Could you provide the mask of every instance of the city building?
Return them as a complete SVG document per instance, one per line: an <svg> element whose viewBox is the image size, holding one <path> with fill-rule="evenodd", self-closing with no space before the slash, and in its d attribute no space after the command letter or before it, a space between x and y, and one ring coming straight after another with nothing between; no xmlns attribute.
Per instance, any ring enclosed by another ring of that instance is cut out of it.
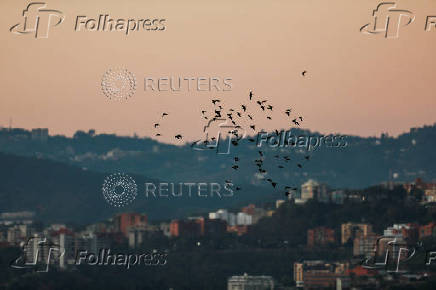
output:
<svg viewBox="0 0 436 290"><path fill-rule="evenodd" d="M228 225L232 226L236 225L236 216L234 213L230 213L225 209L220 209L216 212L213 212L209 213L209 219L219 219L227 222Z"/></svg>
<svg viewBox="0 0 436 290"><path fill-rule="evenodd" d="M351 240L351 241L356 237L358 233L362 233L364 237L365 236L372 233L372 226L368 224L360 223L354 223L348 222L350 223L341 224L341 244L344 244Z"/></svg>
<svg viewBox="0 0 436 290"><path fill-rule="evenodd" d="M242 226L251 225L256 223L262 218L268 215L268 211L262 208L258 208L253 204L251 204L242 208L241 211L235 214L231 213L224 209L219 209L218 211L209 213L209 219L213 220L218 219L226 221L228 225L232 227L235 226Z"/></svg>
<svg viewBox="0 0 436 290"><path fill-rule="evenodd" d="M372 257L371 263L374 265L384 265L384 270L398 272L402 272L405 265L399 261L405 260L411 252L408 251L408 243L401 234L398 234L394 236L382 236L377 238Z"/></svg>
<svg viewBox="0 0 436 290"><path fill-rule="evenodd" d="M428 183L424 182L421 178L416 178L414 182L410 183L407 183L403 185L406 190L409 194L413 194L417 191L421 191L423 194L421 201L424 203L429 203L436 202L436 183Z"/></svg>
<svg viewBox="0 0 436 290"><path fill-rule="evenodd" d="M327 186L323 184L321 184L316 181L312 179L309 179L309 180L301 185L301 200L306 201L311 200L309 199L314 199L320 202L329 202L329 197L327 191Z"/></svg>
<svg viewBox="0 0 436 290"><path fill-rule="evenodd" d="M426 225L419 226L419 239L421 239L429 237L436 237L436 223L432 222Z"/></svg>
<svg viewBox="0 0 436 290"><path fill-rule="evenodd" d="M349 265L348 263L343 263L337 262L333 263L329 263L319 260L313 261L306 261L294 263L294 280L298 288L310 289L319 288L334 288L338 289L349 288L351 280L348 273Z"/></svg>
<svg viewBox="0 0 436 290"><path fill-rule="evenodd" d="M35 234L25 243L23 248L24 254L24 259L23 263L27 265L34 265L36 270L43 271L51 265L55 265L59 262L55 259L59 257L59 251L54 251L50 249L56 249L50 245L48 240L44 237L38 234Z"/></svg>
<svg viewBox="0 0 436 290"><path fill-rule="evenodd" d="M326 246L326 245L335 243L335 231L332 229L324 227L318 227L313 229L309 229L307 232L307 245L308 247L321 246Z"/></svg>
<svg viewBox="0 0 436 290"><path fill-rule="evenodd" d="M22 211L20 212L5 212L0 214L0 225L6 225L8 226L16 224L32 224L35 214L34 212L26 211Z"/></svg>
<svg viewBox="0 0 436 290"><path fill-rule="evenodd" d="M140 246L143 242L145 239L146 234L146 230L145 226L137 226L135 227L131 227L129 228L128 237L128 242L129 248L136 248Z"/></svg>
<svg viewBox="0 0 436 290"><path fill-rule="evenodd" d="M409 243L411 244L417 242L419 237L419 225L410 223L406 224L395 224L392 226L385 229L383 235L389 237L401 237Z"/></svg>
<svg viewBox="0 0 436 290"><path fill-rule="evenodd" d="M252 225L253 223L253 216L243 212L239 212L236 217L236 225L240 226L243 225L243 226L248 225Z"/></svg>
<svg viewBox="0 0 436 290"><path fill-rule="evenodd" d="M76 253L80 251L87 251L91 253L99 253L103 249L108 249L113 241L117 241L122 234L118 233L99 233L101 234L93 233L89 233L85 232L77 235L74 242L74 250Z"/></svg>
<svg viewBox="0 0 436 290"><path fill-rule="evenodd" d="M411 183L407 183L403 185L405 189L408 193L412 193L413 191L417 189L422 191L424 192L427 190L436 189L436 184L434 183L428 183L424 182L421 178L416 178L414 182Z"/></svg>
<svg viewBox="0 0 436 290"><path fill-rule="evenodd" d="M7 229L7 233L6 240L9 244L14 245L18 245L22 242L25 242L29 236L30 237L34 232L33 230L29 225L25 224L16 224L12 226L11 226Z"/></svg>
<svg viewBox="0 0 436 290"><path fill-rule="evenodd" d="M246 214L252 216L252 221L251 219L252 224L256 224L259 220L267 215L267 213L265 209L256 207L254 204L251 204L247 206L242 208L241 211L241 212ZM242 224L237 224L240 225L244 225Z"/></svg>
<svg viewBox="0 0 436 290"><path fill-rule="evenodd" d="M188 220L172 220L170 224L170 233L171 237L188 236L192 236L197 237L202 235L202 230L203 226L201 220L199 221L192 219Z"/></svg>
<svg viewBox="0 0 436 290"><path fill-rule="evenodd" d="M424 201L427 203L431 203L436 202L436 186L432 185L434 186L431 188L426 189L424 192Z"/></svg>
<svg viewBox="0 0 436 290"><path fill-rule="evenodd" d="M123 233L125 237L128 237L128 232L130 227L137 226L146 226L147 224L147 215L145 214L131 213L122 213L120 214L119 214L114 217L114 221L115 229L118 231Z"/></svg>
<svg viewBox="0 0 436 290"><path fill-rule="evenodd" d="M377 240L377 235L373 233L365 234L359 231L353 241L353 255L356 256L362 256L367 257L371 256L374 252L375 247Z"/></svg>
<svg viewBox="0 0 436 290"><path fill-rule="evenodd" d="M245 272L243 276L233 276L228 279L227 290L274 290L274 281L273 277L269 276L250 276Z"/></svg>
<svg viewBox="0 0 436 290"><path fill-rule="evenodd" d="M51 232L50 241L55 245L58 250L58 253L54 253L59 256L58 259L59 265L61 269L66 268L66 265L74 263L76 251L75 235L72 231L66 228L62 228L54 232Z"/></svg>
<svg viewBox="0 0 436 290"><path fill-rule="evenodd" d="M192 236L196 237L200 236L221 235L225 233L227 229L227 224L224 220L218 219L206 219L202 217L191 217L186 220L173 220L170 224L170 236L174 237L185 236Z"/></svg>

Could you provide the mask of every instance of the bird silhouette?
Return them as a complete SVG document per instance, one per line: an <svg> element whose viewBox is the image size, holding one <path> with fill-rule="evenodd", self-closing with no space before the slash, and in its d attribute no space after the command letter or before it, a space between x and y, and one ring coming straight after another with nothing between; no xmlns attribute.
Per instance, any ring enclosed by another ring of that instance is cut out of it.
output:
<svg viewBox="0 0 436 290"><path fill-rule="evenodd" d="M246 105L241 105L241 109L242 108L245 113L247 108Z"/></svg>
<svg viewBox="0 0 436 290"><path fill-rule="evenodd" d="M231 167L235 170L238 170L239 166L238 165L234 165Z"/></svg>
<svg viewBox="0 0 436 290"><path fill-rule="evenodd" d="M154 128L156 128L161 125L157 123L155 123L154 126Z"/></svg>
<svg viewBox="0 0 436 290"><path fill-rule="evenodd" d="M305 69L302 73L303 78L307 73L307 71Z"/></svg>
<svg viewBox="0 0 436 290"><path fill-rule="evenodd" d="M255 125L250 125L250 128L254 130L255 132Z"/></svg>
<svg viewBox="0 0 436 290"><path fill-rule="evenodd" d="M214 105L219 102L221 101L218 99L213 99L212 102Z"/></svg>
<svg viewBox="0 0 436 290"><path fill-rule="evenodd" d="M253 94L253 93L251 90L249 93L249 99L252 100Z"/></svg>
<svg viewBox="0 0 436 290"><path fill-rule="evenodd" d="M177 139L182 139L182 135L180 134L179 134L174 137Z"/></svg>
<svg viewBox="0 0 436 290"><path fill-rule="evenodd" d="M163 112L165 113L162 114L162 118L169 115L168 114L168 113Z"/></svg>

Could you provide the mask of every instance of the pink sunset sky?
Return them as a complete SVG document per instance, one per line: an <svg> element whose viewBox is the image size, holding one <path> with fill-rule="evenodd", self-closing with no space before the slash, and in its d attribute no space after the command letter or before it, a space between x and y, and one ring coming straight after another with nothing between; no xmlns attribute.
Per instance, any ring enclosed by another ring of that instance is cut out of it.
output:
<svg viewBox="0 0 436 290"><path fill-rule="evenodd" d="M396 1L398 8L412 11L415 17L414 22L400 29L400 38L387 40L381 35L367 35L359 32L360 27L372 20L372 11L381 1L305 0L178 1L174 0L128 1L102 0L86 1L46 1L48 8L62 11L66 19L59 26L51 28L48 39L37 39L32 35L19 35L9 32L10 27L23 21L22 12L30 1L2 0L0 6L3 15L0 19L1 60L0 73L1 77L0 126L7 126L11 117L14 127L29 128L48 127L51 134L64 134L70 136L77 130L96 129L97 133L114 133L125 135L154 136L153 123L158 122L163 111L170 113L162 128L164 141L173 141L173 133L182 132L186 140L198 139L204 125L200 113L202 109L211 110L211 98L220 98L227 108L236 107L248 102L248 91L253 90L256 96L268 99L278 112L292 106L298 116L304 116L302 127L323 133L335 133L371 136L386 132L394 136L407 131L412 127L433 124L436 120L436 84L434 73L435 65L436 29L425 31L426 16L436 15L436 1ZM136 31L129 34L114 31L106 32L73 31L78 14L97 19L99 14L108 14L113 18L165 18L165 31ZM232 90L224 92L194 92L144 91L144 77L232 77ZM137 90L134 96L125 101L109 100L102 92L100 84L104 73L110 68L125 68L134 73L137 79ZM291 123L282 117L257 122L266 129L288 128ZM303 70L309 71L305 77L300 76Z"/></svg>

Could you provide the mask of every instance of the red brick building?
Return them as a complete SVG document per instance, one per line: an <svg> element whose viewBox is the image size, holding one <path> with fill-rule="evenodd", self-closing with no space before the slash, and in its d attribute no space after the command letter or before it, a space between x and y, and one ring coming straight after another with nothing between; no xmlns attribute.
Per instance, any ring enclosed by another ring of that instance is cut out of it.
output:
<svg viewBox="0 0 436 290"><path fill-rule="evenodd" d="M242 208L241 211L242 212L250 215L254 215L255 214L255 210L256 208L254 204L250 204L247 206Z"/></svg>
<svg viewBox="0 0 436 290"><path fill-rule="evenodd" d="M436 229L436 224L432 222L431 223L419 227L419 239L426 238L424 237L429 237L433 236L433 234Z"/></svg>
<svg viewBox="0 0 436 290"><path fill-rule="evenodd" d="M418 189L423 191L434 188L436 187L436 184L434 183L428 183L424 182L421 178L416 178L414 182L405 184L404 185L405 190L409 193L411 193L414 189Z"/></svg>
<svg viewBox="0 0 436 290"><path fill-rule="evenodd" d="M123 213L116 215L114 219L115 229L118 231L123 233L126 237L128 236L128 232L130 227L141 226L146 226L147 224L147 215L145 214L129 213Z"/></svg>
<svg viewBox="0 0 436 290"><path fill-rule="evenodd" d="M202 217L198 217L194 218L190 218L186 220L173 220L170 224L170 234L172 237L187 236L194 236L194 237L207 235L222 234L226 231L226 222L221 220L214 220L206 219Z"/></svg>
<svg viewBox="0 0 436 290"><path fill-rule="evenodd" d="M313 229L309 229L307 232L307 246L309 247L320 246L324 246L330 244L335 243L335 231L332 229L324 227L318 227Z"/></svg>
<svg viewBox="0 0 436 290"><path fill-rule="evenodd" d="M197 219L179 220L173 220L170 224L170 234L172 237L187 236L200 236L204 235L204 218L195 218Z"/></svg>

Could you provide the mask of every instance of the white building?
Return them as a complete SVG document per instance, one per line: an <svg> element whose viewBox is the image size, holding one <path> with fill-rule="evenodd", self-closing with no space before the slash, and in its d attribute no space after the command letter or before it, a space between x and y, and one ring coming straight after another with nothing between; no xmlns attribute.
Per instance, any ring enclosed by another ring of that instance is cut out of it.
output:
<svg viewBox="0 0 436 290"><path fill-rule="evenodd" d="M252 225L252 216L248 214L241 212L240 211L237 215L236 225Z"/></svg>
<svg viewBox="0 0 436 290"><path fill-rule="evenodd" d="M209 213L209 219L218 219L226 221L228 225L233 226L237 224L237 218L235 214L234 213L230 213L225 209L220 209L216 212L213 212Z"/></svg>
<svg viewBox="0 0 436 290"><path fill-rule="evenodd" d="M306 201L311 199L315 199L321 202L329 202L329 198L326 185L318 183L318 182L312 179L309 179L308 181L301 185L301 200Z"/></svg>
<svg viewBox="0 0 436 290"><path fill-rule="evenodd" d="M246 273L242 276L233 276L228 279L228 283L227 290L274 290L274 282L273 277L269 276L250 276Z"/></svg>

